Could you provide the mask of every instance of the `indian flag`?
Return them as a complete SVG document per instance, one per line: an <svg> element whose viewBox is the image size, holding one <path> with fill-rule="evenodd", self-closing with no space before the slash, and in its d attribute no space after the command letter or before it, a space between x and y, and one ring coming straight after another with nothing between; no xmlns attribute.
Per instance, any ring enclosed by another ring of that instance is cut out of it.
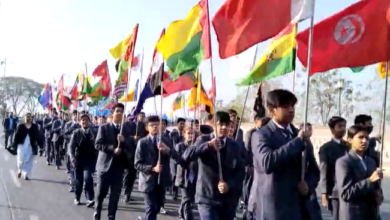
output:
<svg viewBox="0 0 390 220"><path fill-rule="evenodd" d="M184 20L179 20L174 22L169 26L164 35L157 44L157 49L163 56L166 61L166 64L173 73L173 79L175 80L182 74L197 69L202 60L207 59L211 57L210 30L208 19L208 5L207 0L201 0L196 6L192 8L190 12Z"/></svg>
<svg viewBox="0 0 390 220"><path fill-rule="evenodd" d="M295 67L296 47L296 42L295 38L297 29L295 24L290 24L274 38L271 44L266 50L266 51L247 76L240 80L239 79L238 85L241 86L250 85L254 84L274 78L288 73L294 71Z"/></svg>

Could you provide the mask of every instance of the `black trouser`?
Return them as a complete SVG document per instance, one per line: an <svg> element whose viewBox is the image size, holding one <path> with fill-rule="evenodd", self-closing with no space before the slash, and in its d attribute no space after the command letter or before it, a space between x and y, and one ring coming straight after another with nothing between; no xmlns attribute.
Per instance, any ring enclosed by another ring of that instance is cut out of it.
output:
<svg viewBox="0 0 390 220"><path fill-rule="evenodd" d="M179 208L179 212L180 216L186 220L192 220L194 219L192 210L194 202L195 193L196 189L196 183L192 183L188 182L187 187L183 188L181 188L181 203Z"/></svg>
<svg viewBox="0 0 390 220"><path fill-rule="evenodd" d="M123 170L112 169L105 173L97 173L97 183L95 205L95 210L100 217L103 202L107 195L110 189L110 194L108 206L108 217L110 220L114 220L116 213L121 192L122 188L123 174Z"/></svg>
<svg viewBox="0 0 390 220"><path fill-rule="evenodd" d="M54 160L56 161L54 161L56 166L61 166L61 156L62 146L62 142L60 141L55 141L57 142L53 142L54 152Z"/></svg>
<svg viewBox="0 0 390 220"><path fill-rule="evenodd" d="M130 197L132 192L133 188L137 173L137 170L133 167L130 168L125 170L125 173L123 177L123 183L125 190L125 195Z"/></svg>
<svg viewBox="0 0 390 220"><path fill-rule="evenodd" d="M154 189L150 192L145 193L145 215L144 220L156 220L159 212L164 203L165 197L166 188L164 186L156 185L155 185Z"/></svg>
<svg viewBox="0 0 390 220"><path fill-rule="evenodd" d="M247 209L248 205L249 198L252 185L253 181L253 175L247 172L243 183L243 188L242 199L244 203L244 209Z"/></svg>
<svg viewBox="0 0 390 220"><path fill-rule="evenodd" d="M5 148L6 148L11 145L12 145L13 137L14 132L12 131L6 131L5 134ZM10 143L9 144L8 146L8 139Z"/></svg>
<svg viewBox="0 0 390 220"><path fill-rule="evenodd" d="M81 193L82 195L83 186L85 183L84 189L85 187L86 199L89 201L93 201L95 196L94 193L93 177L92 175L94 171L95 167L95 160L90 158L77 158L76 160L75 171L74 169L76 181L75 194L76 200L80 201Z"/></svg>
<svg viewBox="0 0 390 220"><path fill-rule="evenodd" d="M52 143L51 138L45 138L45 144L46 150L45 148L46 154L46 159L48 163L52 163L54 158L54 154L53 141Z"/></svg>

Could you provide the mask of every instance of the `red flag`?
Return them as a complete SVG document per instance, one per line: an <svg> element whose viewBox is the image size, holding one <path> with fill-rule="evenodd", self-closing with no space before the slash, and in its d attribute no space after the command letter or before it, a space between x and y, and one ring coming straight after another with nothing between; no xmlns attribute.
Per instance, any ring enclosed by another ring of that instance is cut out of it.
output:
<svg viewBox="0 0 390 220"><path fill-rule="evenodd" d="M58 84L58 93L61 93L62 94L64 90L63 80L63 76L61 76L61 78Z"/></svg>
<svg viewBox="0 0 390 220"><path fill-rule="evenodd" d="M390 3L390 0L363 0L354 4L340 12L322 21L314 26L313 33L313 41L310 74L327 71L333 69L343 67L357 67L364 66L384 61L390 60L389 52L390 48L388 43L389 39L389 24L386 18ZM296 38L298 43L298 58L306 68L308 56L308 51L309 29L298 34Z"/></svg>
<svg viewBox="0 0 390 220"><path fill-rule="evenodd" d="M212 21L219 44L219 56L223 59L233 56L242 52L254 45L270 38L276 35L284 29L292 20L292 12L291 0L227 0L216 13L212 20Z"/></svg>
<svg viewBox="0 0 390 220"><path fill-rule="evenodd" d="M132 64L132 62L134 55L135 46L137 38L138 28L139 25L137 23L133 30L131 38L129 40L127 45L128 45L127 49L124 55L124 60L125 60Z"/></svg>
<svg viewBox="0 0 390 220"><path fill-rule="evenodd" d="M92 74L93 77L107 77L108 73L108 69L107 60L103 61L100 65L96 67Z"/></svg>
<svg viewBox="0 0 390 220"><path fill-rule="evenodd" d="M92 76L96 77L100 77L102 78L98 81L101 83L100 91L100 95L103 96L109 96L111 92L111 82L109 73L108 68L107 60L105 60L97 67L96 68L93 73Z"/></svg>

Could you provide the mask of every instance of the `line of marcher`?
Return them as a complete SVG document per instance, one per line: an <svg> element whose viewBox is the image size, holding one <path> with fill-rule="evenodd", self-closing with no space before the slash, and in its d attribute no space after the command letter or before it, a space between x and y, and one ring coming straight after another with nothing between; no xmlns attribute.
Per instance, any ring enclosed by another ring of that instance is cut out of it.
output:
<svg viewBox="0 0 390 220"><path fill-rule="evenodd" d="M196 203L201 220L232 220L236 218L236 209L241 199L241 205L244 210L244 219L271 220L322 220L321 212L316 193L316 187L320 187L322 205L332 212L334 219L343 220L380 220L379 208L383 201L383 195L379 182L383 177L382 171L378 169L379 155L375 151L376 140L368 136L373 131L371 116L361 115L356 117L355 124L346 131L346 120L341 117L332 117L328 124L333 136L332 140L324 144L319 150L320 166L318 166L310 139L313 127L307 123L306 130L294 128L293 122L297 100L294 94L286 90L273 90L267 94L267 108L272 118L255 116L255 127L246 133L244 143L241 129L237 127L237 112L233 110L216 112L214 116L210 116L208 123L200 126L198 121L181 118L177 119L177 128L170 132L166 129L167 121L163 119L161 124L159 116L150 116L146 118L142 112L135 122L126 121L120 129L124 113L124 105L118 102L112 109L112 113L106 123L103 117L93 122L86 112L73 112L71 120L67 122L66 117L60 117L56 111L42 120L33 118L31 114L25 114L24 123L18 124L12 145L5 147L13 154L17 155L18 165L17 176L29 180L34 155L45 153L48 165L54 164L59 170L64 158L71 182L70 191L75 193L75 205L81 205L81 195L84 187L87 207L94 207L93 220L101 220L102 202L110 191L108 207L108 220L114 220L123 184L125 187L126 202L130 202L133 185L138 173L139 191L144 193L145 207L145 216L139 219L155 220L164 206L167 188L170 188L173 196L177 200L180 188L182 202L178 211L180 219L193 220L193 208ZM306 149L306 172L305 179L301 181L301 155ZM97 177L96 196L92 176L95 171ZM3 123L4 127L9 128L13 122L7 119ZM164 135L159 135L161 125ZM219 162L216 151L221 155Z"/></svg>

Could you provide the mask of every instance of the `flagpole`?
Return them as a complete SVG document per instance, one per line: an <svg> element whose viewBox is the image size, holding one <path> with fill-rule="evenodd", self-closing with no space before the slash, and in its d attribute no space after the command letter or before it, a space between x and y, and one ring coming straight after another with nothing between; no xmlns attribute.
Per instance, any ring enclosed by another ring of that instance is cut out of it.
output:
<svg viewBox="0 0 390 220"><path fill-rule="evenodd" d="M295 93L295 89L296 75L296 65L294 65L294 68L292 76L292 92ZM295 29L296 27L296 30L298 30L298 24L297 22ZM294 37L293 41L295 41L295 38L297 34L297 31L296 32L296 33ZM297 57L296 59L296 55L293 59L295 59L295 63L294 61L295 64Z"/></svg>
<svg viewBox="0 0 390 220"><path fill-rule="evenodd" d="M240 119L238 124L235 140L237 140L239 132L240 127L242 122L245 110L246 104L248 97L251 85L248 85L248 86L245 99L244 102L244 104L242 110ZM255 51L255 55L253 61L251 69L252 69L255 64L257 56L257 54L258 46L256 45Z"/></svg>
<svg viewBox="0 0 390 220"><path fill-rule="evenodd" d="M159 82L161 82L160 89L161 93L160 110L160 119L159 136L159 145L162 141L162 135L163 137L162 130L162 120L163 102L163 85L162 74L161 79L160 77L161 81ZM161 164L161 151L159 148L158 157L158 164L162 165ZM158 185L160 185L161 181L161 173L159 173L158 178ZM164 63L162 66L162 72L161 74L165 73L164 72Z"/></svg>
<svg viewBox="0 0 390 220"><path fill-rule="evenodd" d="M217 151L218 169L219 175L219 179L222 183L223 181L223 177L221 161L220 153L221 152ZM217 138L218 136L218 132L216 128L216 124L217 124L215 113L216 113L216 107L215 103L216 99L216 97L215 95L213 102L213 111L214 109L213 121L215 129L214 130ZM206 0L207 4L206 6L207 8L207 16L209 27L210 29L211 21L210 23L209 8L209 4L208 0ZM213 68L213 64L212 55L210 58L211 77L212 81L214 77ZM212 52L211 43L211 38L209 35L209 41L210 49Z"/></svg>
<svg viewBox="0 0 390 220"><path fill-rule="evenodd" d="M87 85L89 83L88 80L88 73L87 69L88 71L87 67L87 63L85 61L85 67L86 79ZM86 111L86 96L83 101L83 110ZM83 86L84 88L84 85Z"/></svg>
<svg viewBox="0 0 390 220"><path fill-rule="evenodd" d="M307 69L306 88L305 107L304 119L304 123L303 130L306 131L306 126L308 122L308 113L309 97L310 81L311 61L312 50L313 38L314 15L314 13L315 7L313 7L313 14L311 17L310 21L309 38L308 56L307 65ZM306 168L306 151L305 149L302 153L302 158L301 175L301 179L303 182L305 178Z"/></svg>

